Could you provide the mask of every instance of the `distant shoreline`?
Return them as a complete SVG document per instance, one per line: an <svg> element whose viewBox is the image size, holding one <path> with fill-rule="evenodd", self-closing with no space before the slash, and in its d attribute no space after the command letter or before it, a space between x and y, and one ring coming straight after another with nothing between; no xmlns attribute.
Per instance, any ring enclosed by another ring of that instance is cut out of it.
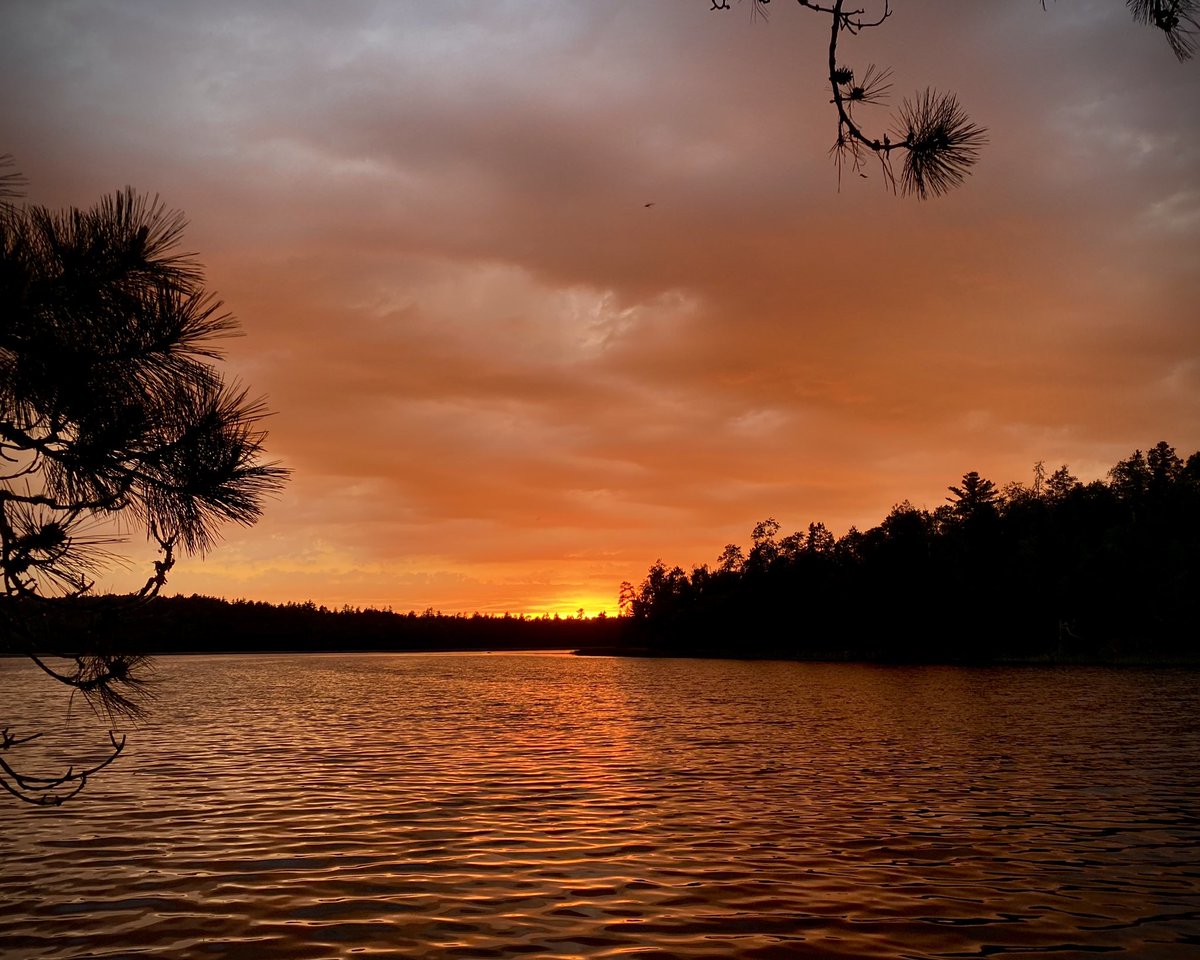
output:
<svg viewBox="0 0 1200 960"><path fill-rule="evenodd" d="M404 656L476 654L502 656L533 655L565 655L583 657L616 657L634 659L674 659L874 666L894 668L937 667L969 669L1090 667L1120 669L1167 669L1200 670L1200 659L1139 657L1116 657L1112 658L1043 656L1023 658L999 658L992 660L912 660L878 659L850 656L739 656L730 654L666 652L647 647L585 647L503 648L475 646L388 649L379 647L341 648L298 647L242 648L144 649L145 655L154 658L170 657L309 656ZM0 652L0 660L26 660L26 655L16 652ZM54 653L42 652L41 656L54 657Z"/></svg>
<svg viewBox="0 0 1200 960"><path fill-rule="evenodd" d="M631 617L574 618L423 614L344 608L336 611L312 604L277 605L253 601L229 601L208 597L167 597L131 607L126 597L104 596L41 605L37 632L18 645L3 644L5 654L19 656L30 646L46 656L84 652L161 656L315 654L567 653L582 656L751 660L903 666L1018 667L1098 666L1124 668L1200 668L1200 653L1180 649L1181 644L1144 642L1106 643L1098 649L1065 649L1050 641L1041 649L1020 634L975 651L965 644L956 650L912 648L911 655L889 635L861 636L842 631L839 644L821 644L813 633L802 636L789 630L758 631L753 623L727 625L729 629L691 631L679 624L664 630Z"/></svg>
<svg viewBox="0 0 1200 960"><path fill-rule="evenodd" d="M1113 657L1109 658L1054 656L1049 655L1021 658L999 658L988 660L889 659L854 656L761 656L708 653L689 654L680 652L667 652L648 647L635 648L584 648L571 651L576 656L615 656L645 659L700 659L827 664L854 664L893 667L937 666L971 668L1002 667L1065 667L1088 666L1125 668L1162 667L1176 667L1184 669L1200 669L1200 658Z"/></svg>

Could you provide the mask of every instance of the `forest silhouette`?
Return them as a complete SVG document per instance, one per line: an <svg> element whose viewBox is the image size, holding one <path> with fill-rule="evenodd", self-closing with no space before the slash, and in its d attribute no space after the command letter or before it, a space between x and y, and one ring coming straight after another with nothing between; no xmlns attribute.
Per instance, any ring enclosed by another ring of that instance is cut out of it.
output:
<svg viewBox="0 0 1200 960"><path fill-rule="evenodd" d="M1049 473L1038 463L1032 484L999 486L972 470L947 489L946 502L930 510L901 500L877 526L837 537L820 522L784 537L774 518L756 524L748 549L729 543L714 563L686 570L657 561L639 585L623 584L621 618L422 613L298 603L278 604L197 596L156 598L133 612L116 597L64 598L42 605L43 636L87 637L89 648L151 654L197 652L496 650L555 649L637 655L971 663L1006 662L1197 662L1194 628L1200 616L1200 452L1183 460L1166 441L1117 462L1105 479L1082 484L1065 465Z"/></svg>
<svg viewBox="0 0 1200 960"><path fill-rule="evenodd" d="M972 470L948 490L947 502L930 511L902 500L877 527L836 538L819 522L783 538L773 518L755 525L749 551L728 544L714 567L698 566L689 573L657 561L637 588L625 583L621 596L631 627L629 639L659 653L901 661L982 662L1019 659L1081 661L1195 661L1195 626L1200 615L1200 452L1183 461L1166 441L1119 461L1104 480L1083 484L1063 466L1048 475L1039 462L1032 485L1011 484L1002 489Z"/></svg>
<svg viewBox="0 0 1200 960"><path fill-rule="evenodd" d="M109 595L83 598L64 598L41 604L42 637L68 637L70 644L101 652L118 649L144 656L181 653L373 652L605 649L619 647L622 624L614 617L450 614L428 609L422 612L347 606L333 608L310 601L279 604L242 599L228 600L200 595L156 597L131 609L123 597Z"/></svg>

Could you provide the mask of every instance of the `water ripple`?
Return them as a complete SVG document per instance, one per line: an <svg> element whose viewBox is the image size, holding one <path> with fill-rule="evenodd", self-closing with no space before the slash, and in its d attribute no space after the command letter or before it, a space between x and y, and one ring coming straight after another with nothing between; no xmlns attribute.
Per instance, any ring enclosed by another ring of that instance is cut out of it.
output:
<svg viewBox="0 0 1200 960"><path fill-rule="evenodd" d="M860 666L463 655L173 658L164 661L152 721L130 733L130 753L62 811L11 808L0 844L0 958L328 958L379 957L631 960L715 958L1070 956L1193 958L1200 943L1200 677L1183 671L885 669ZM55 726L39 749L78 751L89 726L78 717L66 727L55 695L19 662L0 662L5 724Z"/></svg>

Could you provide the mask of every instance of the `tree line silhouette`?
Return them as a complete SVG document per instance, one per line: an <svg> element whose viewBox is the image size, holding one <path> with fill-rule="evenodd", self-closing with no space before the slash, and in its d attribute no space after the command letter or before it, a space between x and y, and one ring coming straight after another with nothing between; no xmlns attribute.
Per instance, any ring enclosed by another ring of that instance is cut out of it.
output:
<svg viewBox="0 0 1200 960"><path fill-rule="evenodd" d="M119 650L126 655L144 657L174 653L323 652L389 652L605 648L617 645L622 625L616 617L447 614L428 609L421 613L346 606L333 608L310 601L279 604L241 599L232 601L206 596L157 596L132 608L122 596L102 595L91 597L63 598L42 604L25 615L37 616L45 654L55 655L54 637L73 650L83 649L100 656Z"/></svg>
<svg viewBox="0 0 1200 960"><path fill-rule="evenodd" d="M948 490L947 502L930 511L903 500L876 527L835 537L821 522L782 538L774 518L754 526L749 551L730 543L713 566L701 565L689 572L656 561L638 587L622 584L622 606L632 626L630 640L656 653L916 661L986 662L1005 659L1120 660L1196 660L1195 626L1200 620L1200 452L1183 460L1166 441L1117 462L1105 479L1082 484L1065 465L1048 474L1039 462L1031 485L1010 484L1001 489L972 470Z"/></svg>
<svg viewBox="0 0 1200 960"><path fill-rule="evenodd" d="M1117 462L1104 479L1082 484L1065 465L1050 472L1037 463L1031 484L998 485L973 470L947 489L946 501L932 510L902 500L877 526L836 536L820 521L784 537L773 517L754 525L749 548L729 543L714 563L686 570L657 561L639 585L621 584L622 617L451 615L294 603L283 604L198 597L156 597L133 610L119 597L64 598L38 606L41 637L65 637L101 654L110 649L136 656L190 652L377 651L566 649L590 653L923 662L1068 661L1195 662L1200 656L1193 634L1200 617L1200 452L1183 460L1166 441Z"/></svg>

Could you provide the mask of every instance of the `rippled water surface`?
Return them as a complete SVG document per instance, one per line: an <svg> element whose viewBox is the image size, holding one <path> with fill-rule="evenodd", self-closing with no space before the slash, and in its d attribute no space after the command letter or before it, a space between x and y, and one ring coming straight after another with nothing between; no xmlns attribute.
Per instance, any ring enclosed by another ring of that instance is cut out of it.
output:
<svg viewBox="0 0 1200 960"><path fill-rule="evenodd" d="M1080 669L968 669L466 654L164 658L151 718L130 733L128 753L62 810L39 810L0 800L0 957L9 958L126 957L185 958L718 958L1063 956L1200 957L1200 673ZM67 710L59 692L18 661L0 661L0 724L62 726ZM44 739L44 752L96 734L77 704L71 725Z"/></svg>

